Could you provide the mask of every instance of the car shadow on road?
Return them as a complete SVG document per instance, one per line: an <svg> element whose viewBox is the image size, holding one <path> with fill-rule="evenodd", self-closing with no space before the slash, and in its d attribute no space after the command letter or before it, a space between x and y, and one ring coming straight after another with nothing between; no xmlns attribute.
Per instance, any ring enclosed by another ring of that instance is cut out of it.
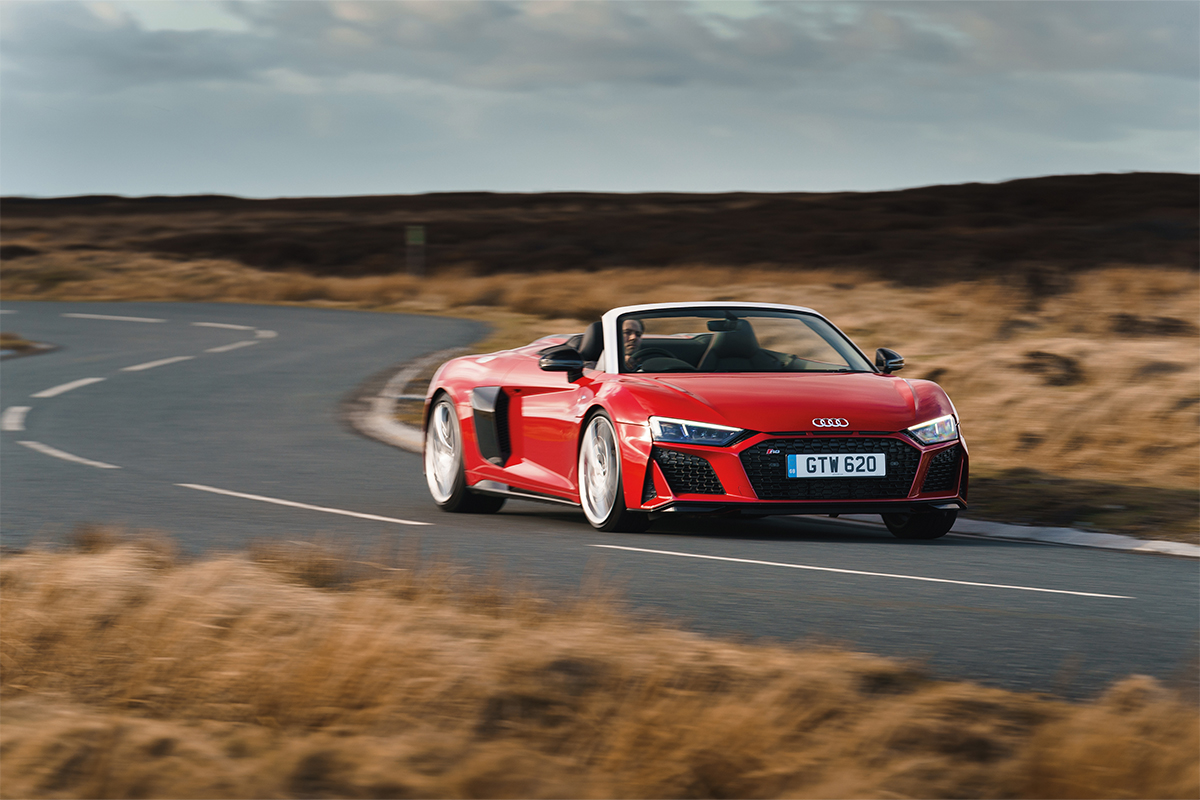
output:
<svg viewBox="0 0 1200 800"><path fill-rule="evenodd" d="M943 538L927 541L897 539L881 524L819 516L796 515L749 518L730 516L660 516L645 533L626 534L634 547L638 538L658 535L708 539L777 542L799 542L882 545L914 547L1028 547L1031 543L991 539L951 533ZM570 527L578 526L582 533L592 530L581 512L544 506L531 503L517 502L506 505L500 514L507 516L526 516L548 521L552 520Z"/></svg>

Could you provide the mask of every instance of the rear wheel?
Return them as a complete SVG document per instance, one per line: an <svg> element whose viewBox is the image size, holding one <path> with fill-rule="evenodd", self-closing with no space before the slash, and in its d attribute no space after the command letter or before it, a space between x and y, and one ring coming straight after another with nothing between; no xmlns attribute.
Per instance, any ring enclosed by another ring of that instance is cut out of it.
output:
<svg viewBox="0 0 1200 800"><path fill-rule="evenodd" d="M466 486L462 452L462 438L453 402L448 396L442 395L434 402L426 428L424 454L425 473L430 493L436 503L443 511L463 513L492 513L499 510L504 504L506 498L472 493Z"/></svg>
<svg viewBox="0 0 1200 800"><path fill-rule="evenodd" d="M611 420L605 412L601 411L592 416L586 424L579 451L578 472L580 502L589 523L598 530L609 532L642 532L649 526L649 515L641 512L629 511L626 506L621 477L621 460L615 429Z"/></svg>
<svg viewBox="0 0 1200 800"><path fill-rule="evenodd" d="M915 540L927 540L939 538L949 532L955 523L957 516L957 510L935 510L930 512L916 513L896 513L882 514L882 519L889 530L896 538Z"/></svg>

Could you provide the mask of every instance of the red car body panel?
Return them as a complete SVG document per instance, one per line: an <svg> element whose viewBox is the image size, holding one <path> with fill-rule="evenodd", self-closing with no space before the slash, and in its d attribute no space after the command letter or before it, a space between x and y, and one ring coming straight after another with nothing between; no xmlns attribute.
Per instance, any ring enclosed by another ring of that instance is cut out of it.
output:
<svg viewBox="0 0 1200 800"><path fill-rule="evenodd" d="M515 350L452 359L439 369L430 383L425 410L443 392L454 401L462 437L463 467L468 487L500 487L515 494L578 504L577 462L582 427L591 414L602 409L613 419L619 440L626 507L650 512L743 510L752 513L842 513L966 507L969 456L963 439L926 446L904 431L921 423L956 413L952 403L937 383L878 373L616 373L587 368L578 379L539 368L540 353L567 338L552 336ZM912 480L885 497L855 496L806 499L763 497L746 467L761 451L773 455L771 441L817 449L831 436L842 446L868 453L883 446L904 455ZM749 432L726 447L654 442L648 422L651 415L736 427ZM723 490L719 493L688 491L664 472L660 457L666 452L701 458L710 464ZM473 406L478 387L499 387L497 412L482 412ZM487 458L480 438L506 436L506 452ZM831 431L815 427L813 419L845 419L848 427ZM495 419L503 434L479 432L477 419ZM934 464L938 464L937 481L926 481Z"/></svg>

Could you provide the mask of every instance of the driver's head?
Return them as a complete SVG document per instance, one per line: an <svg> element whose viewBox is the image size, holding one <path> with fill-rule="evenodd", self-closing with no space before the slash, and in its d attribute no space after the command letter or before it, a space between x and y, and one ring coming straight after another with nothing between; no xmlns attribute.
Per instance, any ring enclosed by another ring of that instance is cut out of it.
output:
<svg viewBox="0 0 1200 800"><path fill-rule="evenodd" d="M640 345L644 331L644 326L641 320L634 318L623 320L621 332L623 348L626 357L634 352Z"/></svg>

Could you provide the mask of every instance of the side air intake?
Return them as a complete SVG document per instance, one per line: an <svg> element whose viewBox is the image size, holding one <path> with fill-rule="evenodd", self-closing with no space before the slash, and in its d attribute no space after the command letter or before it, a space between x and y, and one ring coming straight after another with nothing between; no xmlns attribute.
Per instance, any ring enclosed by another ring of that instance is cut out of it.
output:
<svg viewBox="0 0 1200 800"><path fill-rule="evenodd" d="M511 453L508 413L508 396L501 387L477 387L471 390L471 400L476 436L481 454L488 461L499 466L504 466Z"/></svg>

